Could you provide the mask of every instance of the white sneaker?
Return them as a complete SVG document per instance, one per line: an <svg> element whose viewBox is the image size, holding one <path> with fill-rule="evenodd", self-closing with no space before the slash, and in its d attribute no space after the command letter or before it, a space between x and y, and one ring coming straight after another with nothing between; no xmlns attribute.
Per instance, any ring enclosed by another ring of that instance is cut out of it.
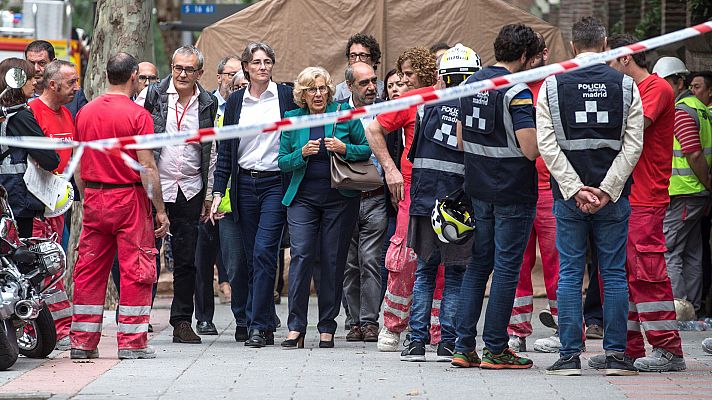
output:
<svg viewBox="0 0 712 400"><path fill-rule="evenodd" d="M561 347L561 343L558 335L554 335L547 338L539 339L535 341L534 346L534 350L538 352L551 353L558 353Z"/></svg>
<svg viewBox="0 0 712 400"><path fill-rule="evenodd" d="M399 349L400 337L400 333L393 332L389 330L384 326L379 333L377 345L378 350L384 352L397 352Z"/></svg>
<svg viewBox="0 0 712 400"><path fill-rule="evenodd" d="M517 353L522 352L527 352L526 345L526 337L521 337L514 335L510 335L509 337L508 346L510 349Z"/></svg>

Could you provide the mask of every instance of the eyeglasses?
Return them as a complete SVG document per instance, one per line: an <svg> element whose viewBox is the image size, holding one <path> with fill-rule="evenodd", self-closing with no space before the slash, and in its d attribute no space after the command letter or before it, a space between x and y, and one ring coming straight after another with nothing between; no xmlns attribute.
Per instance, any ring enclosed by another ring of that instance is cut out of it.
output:
<svg viewBox="0 0 712 400"><path fill-rule="evenodd" d="M154 83L158 81L159 80L158 76L152 75L139 75L138 78L139 82L144 83L147 81L150 83Z"/></svg>
<svg viewBox="0 0 712 400"><path fill-rule="evenodd" d="M353 52L349 54L349 59L350 61L354 61L359 60L363 62L368 61L372 58L370 53L357 53Z"/></svg>
<svg viewBox="0 0 712 400"><path fill-rule="evenodd" d="M361 87L366 87L370 84L377 85L377 77L372 77L374 78L358 81L357 84Z"/></svg>
<svg viewBox="0 0 712 400"><path fill-rule="evenodd" d="M233 85L229 87L229 90L233 92L243 88L246 88L248 85L248 83L247 82L237 85Z"/></svg>
<svg viewBox="0 0 712 400"><path fill-rule="evenodd" d="M219 73L219 75L227 75L231 80L238 72L239 71L236 71L232 72L227 72Z"/></svg>
<svg viewBox="0 0 712 400"><path fill-rule="evenodd" d="M185 67L178 65L173 65L172 68L175 73L179 75L180 75L184 72L188 75L192 75L196 73L201 70L190 67Z"/></svg>
<svg viewBox="0 0 712 400"><path fill-rule="evenodd" d="M249 63L251 66L258 67L262 64L267 68L272 66L274 64L273 63L271 59L267 59L265 60L254 60Z"/></svg>
<svg viewBox="0 0 712 400"><path fill-rule="evenodd" d="M329 88L326 86L320 86L318 87L310 87L306 89L306 92L311 95L316 95L317 93L318 92L322 94L326 94L329 92Z"/></svg>

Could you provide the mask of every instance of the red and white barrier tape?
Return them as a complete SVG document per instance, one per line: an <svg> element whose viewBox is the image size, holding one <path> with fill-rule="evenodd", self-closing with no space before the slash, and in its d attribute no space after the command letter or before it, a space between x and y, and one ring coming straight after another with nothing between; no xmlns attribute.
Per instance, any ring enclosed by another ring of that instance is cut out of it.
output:
<svg viewBox="0 0 712 400"><path fill-rule="evenodd" d="M113 153L120 149L148 149L193 142L204 142L247 137L265 133L326 125L409 108L415 106L440 102L472 95L481 92L544 79L548 76L568 72L628 55L649 50L693 37L712 32L712 20L698 25L642 41L637 43L584 57L561 62L465 85L438 90L425 94L402 97L394 100L338 112L310 115L283 119L279 121L245 126L241 125L234 125L217 128L210 128L174 133L162 133L83 142L61 141L55 139L35 137L0 137L0 144L15 147L39 149L58 149L81 146Z"/></svg>

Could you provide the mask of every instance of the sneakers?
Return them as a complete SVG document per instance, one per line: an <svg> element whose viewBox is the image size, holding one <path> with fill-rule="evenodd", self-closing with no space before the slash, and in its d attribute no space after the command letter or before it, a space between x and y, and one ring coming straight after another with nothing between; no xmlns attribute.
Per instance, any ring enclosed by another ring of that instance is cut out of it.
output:
<svg viewBox="0 0 712 400"><path fill-rule="evenodd" d="M657 372L684 371L686 368L686 364L682 356L677 356L663 349L658 348L654 348L650 356L648 356L636 359L633 365L638 371L645 372Z"/></svg>
<svg viewBox="0 0 712 400"><path fill-rule="evenodd" d="M448 343L440 341L437 346L437 362L449 362L453 359L454 353L454 349L455 347L453 343Z"/></svg>
<svg viewBox="0 0 712 400"><path fill-rule="evenodd" d="M588 366L595 369L604 369L606 364L606 355L604 354L600 354L592 356L588 360Z"/></svg>
<svg viewBox="0 0 712 400"><path fill-rule="evenodd" d="M481 363L480 357L477 355L476 350L468 353L458 352L454 352L453 357L451 361L451 366L459 368L465 368L480 367Z"/></svg>
<svg viewBox="0 0 712 400"><path fill-rule="evenodd" d="M409 341L405 349L401 352L400 359L401 361L418 362L422 362L426 361L425 354L425 346L424 342L415 340L417 341Z"/></svg>
<svg viewBox="0 0 712 400"><path fill-rule="evenodd" d="M555 318L549 309L545 309L539 312L539 319L542 324L547 327L553 329L558 330L558 326L557 322Z"/></svg>
<svg viewBox="0 0 712 400"><path fill-rule="evenodd" d="M549 353L556 353L560 351L561 345L560 339L557 333L549 337L536 340L534 344L534 350L538 352Z"/></svg>
<svg viewBox="0 0 712 400"><path fill-rule="evenodd" d="M586 330L586 338L589 339L603 339L604 333L604 328L599 325L593 324L589 326L588 326Z"/></svg>
<svg viewBox="0 0 712 400"><path fill-rule="evenodd" d="M494 355L486 346L483 350L483 355L480 368L487 369L522 369L531 368L533 365L533 361L527 358L518 356L512 349L507 348L500 354Z"/></svg>
<svg viewBox="0 0 712 400"><path fill-rule="evenodd" d="M140 349L122 349L118 350L118 359L152 359L156 358L156 354L155 350L150 346Z"/></svg>
<svg viewBox="0 0 712 400"><path fill-rule="evenodd" d="M703 351L708 352L706 353L712 354L712 338L705 338L702 343L702 347Z"/></svg>
<svg viewBox="0 0 712 400"><path fill-rule="evenodd" d="M566 356L562 356L552 365L546 369L546 375L567 376L581 376L581 368L580 353L570 355Z"/></svg>
<svg viewBox="0 0 712 400"><path fill-rule="evenodd" d="M347 332L346 338L347 342L356 342L363 341L364 339L363 333L361 327L358 325L353 325L348 333Z"/></svg>
<svg viewBox="0 0 712 400"><path fill-rule="evenodd" d="M379 334L377 325L367 325L362 329L363 337L363 341L366 342L377 342Z"/></svg>
<svg viewBox="0 0 712 400"><path fill-rule="evenodd" d="M509 335L508 347L514 351L517 352L526 352L526 337L520 337L516 335Z"/></svg>
<svg viewBox="0 0 712 400"><path fill-rule="evenodd" d="M88 350L78 349L74 349L74 348L70 350L70 358L73 359L94 359L99 358L99 354L98 349Z"/></svg>
<svg viewBox="0 0 712 400"><path fill-rule="evenodd" d="M607 355L605 365L605 376L627 376L638 375L638 372L633 363L632 359L622 354L618 354L614 355Z"/></svg>
<svg viewBox="0 0 712 400"><path fill-rule="evenodd" d="M399 344L400 340L400 333L393 332L389 330L384 326L381 330L378 337L377 347L379 351L386 352L394 352L398 351Z"/></svg>
<svg viewBox="0 0 712 400"><path fill-rule="evenodd" d="M67 335L56 341L55 348L55 350L62 351L70 350L71 346L70 341L70 337Z"/></svg>

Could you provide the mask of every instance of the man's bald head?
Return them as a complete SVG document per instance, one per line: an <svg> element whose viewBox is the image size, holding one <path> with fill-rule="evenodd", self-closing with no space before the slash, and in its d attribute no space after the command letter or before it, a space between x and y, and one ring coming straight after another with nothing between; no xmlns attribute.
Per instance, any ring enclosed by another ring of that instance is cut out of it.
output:
<svg viewBox="0 0 712 400"><path fill-rule="evenodd" d="M145 61L138 64L138 75L139 83L142 87L146 87L153 83L157 82L159 79L157 67L153 64Z"/></svg>

